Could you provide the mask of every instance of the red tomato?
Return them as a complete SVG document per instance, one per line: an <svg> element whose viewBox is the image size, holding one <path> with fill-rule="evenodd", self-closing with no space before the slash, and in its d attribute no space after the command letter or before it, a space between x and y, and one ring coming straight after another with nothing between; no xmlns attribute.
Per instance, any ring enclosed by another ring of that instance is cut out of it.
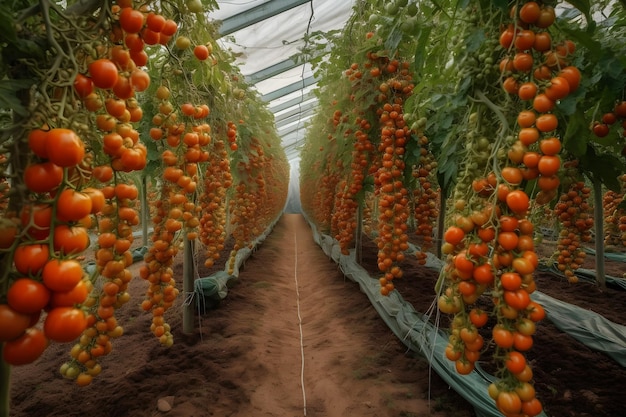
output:
<svg viewBox="0 0 626 417"><path fill-rule="evenodd" d="M28 278L20 278L12 283L7 293L7 303L17 312L25 314L34 314L45 308L50 299L50 292L46 286L39 282Z"/></svg>
<svg viewBox="0 0 626 417"><path fill-rule="evenodd" d="M500 325L495 325L492 330L493 339L497 346L506 349L513 347L514 339L513 332Z"/></svg>
<svg viewBox="0 0 626 417"><path fill-rule="evenodd" d="M146 24L149 29L155 32L161 32L164 26L166 21L165 17L159 14L153 13L155 12L151 12L147 15L146 20Z"/></svg>
<svg viewBox="0 0 626 417"><path fill-rule="evenodd" d="M51 162L61 167L72 167L81 162L85 154L85 146L83 142L76 134L73 130L67 129L57 128L49 131L48 133L47 148L48 156Z"/></svg>
<svg viewBox="0 0 626 417"><path fill-rule="evenodd" d="M529 417L533 417L539 415L543 410L541 402L537 398L533 398L529 400L522 402L522 412Z"/></svg>
<svg viewBox="0 0 626 417"><path fill-rule="evenodd" d="M505 361L505 365L510 372L514 374L520 373L525 369L526 365L526 360L523 354L519 352L515 351L510 351Z"/></svg>
<svg viewBox="0 0 626 417"><path fill-rule="evenodd" d="M526 212L529 208L530 204L528 195L524 191L520 190L514 190L507 194L506 201L507 205L511 211L517 214L522 214Z"/></svg>
<svg viewBox="0 0 626 417"><path fill-rule="evenodd" d="M581 74L577 67L573 66L567 66L560 71L559 76L566 79L569 86L570 92L573 92L578 89L581 79Z"/></svg>
<svg viewBox="0 0 626 417"><path fill-rule="evenodd" d="M530 349L533 345L533 337L523 334L519 332L514 332L514 342L513 346L516 350L521 351L526 351Z"/></svg>
<svg viewBox="0 0 626 417"><path fill-rule="evenodd" d="M89 288L85 281L86 280L81 280L74 288L66 292L59 292L57 291L53 292L50 301L50 306L54 308L57 307L72 307L84 303L87 298L89 294Z"/></svg>
<svg viewBox="0 0 626 417"><path fill-rule="evenodd" d="M47 315L44 322L44 331L46 336L51 340L62 343L71 342L80 336L87 326L87 319L83 311L79 309L71 307L58 307L50 310Z"/></svg>
<svg viewBox="0 0 626 417"><path fill-rule="evenodd" d="M502 287L506 290L510 291L514 291L520 288L522 283L522 278L518 273L512 272L504 272L500 278Z"/></svg>
<svg viewBox="0 0 626 417"><path fill-rule="evenodd" d="M119 15L119 19L120 25L125 32L130 33L139 33L144 25L144 15L141 11L128 7L130 8L123 8Z"/></svg>
<svg viewBox="0 0 626 417"><path fill-rule="evenodd" d="M41 158L47 158L47 147L46 149L47 135L48 131L43 129L35 129L30 132L28 136L28 140L29 146L34 153Z"/></svg>
<svg viewBox="0 0 626 417"><path fill-rule="evenodd" d="M63 179L63 170L60 166L50 161L31 164L24 169L24 183L29 190L36 193L44 193L49 192L57 188L61 183Z"/></svg>
<svg viewBox="0 0 626 417"><path fill-rule="evenodd" d="M5 362L11 365L23 365L31 363L38 359L48 346L48 341L43 331L35 328L29 328L22 336L14 340L5 343L3 350L3 358Z"/></svg>
<svg viewBox="0 0 626 417"><path fill-rule="evenodd" d="M14 340L22 335L30 325L31 318L30 315L17 312L7 304L0 304L0 342L4 342Z"/></svg>
<svg viewBox="0 0 626 417"><path fill-rule="evenodd" d="M114 87L117 82L118 76L118 70L116 65L110 59L99 59L89 64L89 71L91 75L93 83L99 88L106 89L110 89Z"/></svg>
<svg viewBox="0 0 626 417"><path fill-rule="evenodd" d="M530 318L533 322L537 322L545 318L546 313L545 312L544 308L539 304L534 301L531 300L529 304L527 309L528 313L528 318Z"/></svg>
<svg viewBox="0 0 626 417"><path fill-rule="evenodd" d="M42 274L43 282L46 287L53 291L57 291L64 292L72 290L83 278L84 272L81 265L78 261L71 259L52 259L45 264Z"/></svg>
<svg viewBox="0 0 626 417"><path fill-rule="evenodd" d="M77 221L90 214L92 210L92 200L87 194L77 191L71 188L65 188L60 194L57 199L57 209L56 213L58 219L64 222Z"/></svg>
<svg viewBox="0 0 626 417"><path fill-rule="evenodd" d="M78 226L59 225L54 228L53 243L54 249L66 255L81 253L89 247L90 242L88 233L86 228Z"/></svg>
<svg viewBox="0 0 626 417"><path fill-rule="evenodd" d="M49 248L47 244L24 244L19 246L15 249L13 262L17 271L25 276L30 274L35 275L39 273L49 259Z"/></svg>
<svg viewBox="0 0 626 417"><path fill-rule="evenodd" d="M478 284L488 285L493 283L494 277L493 271L491 265L487 263L474 267L473 271L472 276Z"/></svg>
<svg viewBox="0 0 626 417"><path fill-rule="evenodd" d="M83 99L94 91L94 84L92 80L88 77L82 74L78 73L75 78L74 83L74 88L78 96Z"/></svg>
<svg viewBox="0 0 626 417"><path fill-rule="evenodd" d="M507 305L518 311L523 310L527 308L530 302L530 296L527 291L523 289L519 289L514 291L504 291L504 299Z"/></svg>
<svg viewBox="0 0 626 417"><path fill-rule="evenodd" d="M193 51L194 55L198 60L203 61L209 58L209 52L208 48L204 45L196 45Z"/></svg>
<svg viewBox="0 0 626 417"><path fill-rule="evenodd" d="M145 71L140 69L135 69L131 74L131 82L134 89L139 92L146 90L150 84L150 78L149 74Z"/></svg>
<svg viewBox="0 0 626 417"><path fill-rule="evenodd" d="M104 207L106 202L103 192L98 189L89 187L82 190L82 192L89 196L92 204L91 214L97 214L101 212Z"/></svg>

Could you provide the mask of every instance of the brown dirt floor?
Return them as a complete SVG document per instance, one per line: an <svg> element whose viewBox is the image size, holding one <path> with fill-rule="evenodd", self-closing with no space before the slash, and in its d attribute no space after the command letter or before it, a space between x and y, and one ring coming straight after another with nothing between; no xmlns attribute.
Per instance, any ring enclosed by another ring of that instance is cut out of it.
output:
<svg viewBox="0 0 626 417"><path fill-rule="evenodd" d="M126 334L113 341L113 352L100 360L104 370L89 387L80 388L60 376L58 369L67 358L71 344L53 344L36 363L12 369L11 417L88 416L94 417L147 416L203 417L208 416L283 417L288 416L475 417L471 406L430 369L424 359L412 353L392 334L355 283L349 281L313 242L311 231L300 215L284 215L261 247L246 262L238 278L218 307L197 318L192 335L183 335L180 304L165 315L174 330L175 345L163 349L149 331L150 317L139 309L147 284L138 277L130 285L131 300L116 313ZM535 387L549 417L618 416L623 414L623 393L626 386L626 371L605 354L592 351L544 320L540 323L532 350L527 355L533 367ZM626 291L610 287L602 291L592 283L571 284L556 275L542 272L535 274L539 289L551 296L594 311L625 325ZM419 311L425 312L433 301L437 272L408 261L404 266L406 276L397 282L398 291ZM375 276L376 247L364 241L365 268ZM607 274L621 277L626 269L620 262L607 262ZM157 407L159 401L171 404L171 411L161 412ZM552 249L550 242L543 242L542 249L548 255ZM585 267L593 269L593 257L588 255ZM213 272L200 268L200 277ZM180 261L175 270L182 275Z"/></svg>
<svg viewBox="0 0 626 417"><path fill-rule="evenodd" d="M346 279L315 243L303 216L284 215L264 243L246 262L236 283L218 307L197 319L194 334L182 335L181 308L171 309L166 316L174 331L175 345L164 349L149 331L150 317L139 309L147 284L138 277L129 287L133 299L119 310L117 315L126 332L122 337L113 341L113 352L101 360L104 370L89 387L80 388L60 376L58 369L68 356L71 345L52 345L35 364L12 368L12 417L88 416L92 417L149 416L203 417L208 416L283 417L287 416L472 417L472 409L437 376L430 373L427 362L408 351L389 330L356 284ZM172 404L170 412L162 412L157 409L159 399ZM175 271L182 273L180 262ZM201 277L211 271L201 270Z"/></svg>

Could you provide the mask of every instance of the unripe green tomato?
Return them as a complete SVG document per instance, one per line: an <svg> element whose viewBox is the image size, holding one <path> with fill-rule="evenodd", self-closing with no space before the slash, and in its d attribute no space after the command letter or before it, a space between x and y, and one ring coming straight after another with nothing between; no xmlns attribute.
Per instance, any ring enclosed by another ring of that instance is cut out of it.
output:
<svg viewBox="0 0 626 417"><path fill-rule="evenodd" d="M202 0L187 0L186 4L189 11L193 13L199 13L203 12L203 7L201 1Z"/></svg>
<svg viewBox="0 0 626 417"><path fill-rule="evenodd" d="M397 3L395 2L390 2L386 4L385 9L386 13L389 15L394 16L398 13L399 9L399 7Z"/></svg>
<svg viewBox="0 0 626 417"><path fill-rule="evenodd" d="M374 25L378 23L380 19L380 17L378 14L374 13L375 14L371 14L368 19L368 23Z"/></svg>
<svg viewBox="0 0 626 417"><path fill-rule="evenodd" d="M175 42L176 46L176 47L182 50L188 49L191 44L191 41L188 37L184 36L178 36Z"/></svg>

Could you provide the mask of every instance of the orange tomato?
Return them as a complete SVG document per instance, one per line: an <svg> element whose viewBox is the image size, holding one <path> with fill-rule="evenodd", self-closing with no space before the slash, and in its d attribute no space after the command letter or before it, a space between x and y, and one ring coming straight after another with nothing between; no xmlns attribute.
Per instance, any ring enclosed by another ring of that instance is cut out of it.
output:
<svg viewBox="0 0 626 417"><path fill-rule="evenodd" d="M80 336L87 326L87 319L82 310L71 307L56 307L49 311L44 322L44 332L47 338L56 342L65 343L73 341Z"/></svg>
<svg viewBox="0 0 626 417"><path fill-rule="evenodd" d="M18 312L12 308L7 304L0 304L0 342L5 342L14 340L23 335L26 330L30 325L32 316Z"/></svg>

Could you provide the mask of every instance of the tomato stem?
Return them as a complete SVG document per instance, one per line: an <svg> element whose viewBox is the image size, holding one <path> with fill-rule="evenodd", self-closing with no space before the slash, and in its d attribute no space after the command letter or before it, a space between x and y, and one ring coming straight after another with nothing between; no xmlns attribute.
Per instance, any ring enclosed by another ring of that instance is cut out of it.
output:
<svg viewBox="0 0 626 417"><path fill-rule="evenodd" d="M595 178L593 179L594 209L595 213L594 216L595 244L595 257L596 279L601 288L606 288L605 263L604 257L605 253L604 248L604 216L602 211L603 203L602 183L599 179Z"/></svg>

